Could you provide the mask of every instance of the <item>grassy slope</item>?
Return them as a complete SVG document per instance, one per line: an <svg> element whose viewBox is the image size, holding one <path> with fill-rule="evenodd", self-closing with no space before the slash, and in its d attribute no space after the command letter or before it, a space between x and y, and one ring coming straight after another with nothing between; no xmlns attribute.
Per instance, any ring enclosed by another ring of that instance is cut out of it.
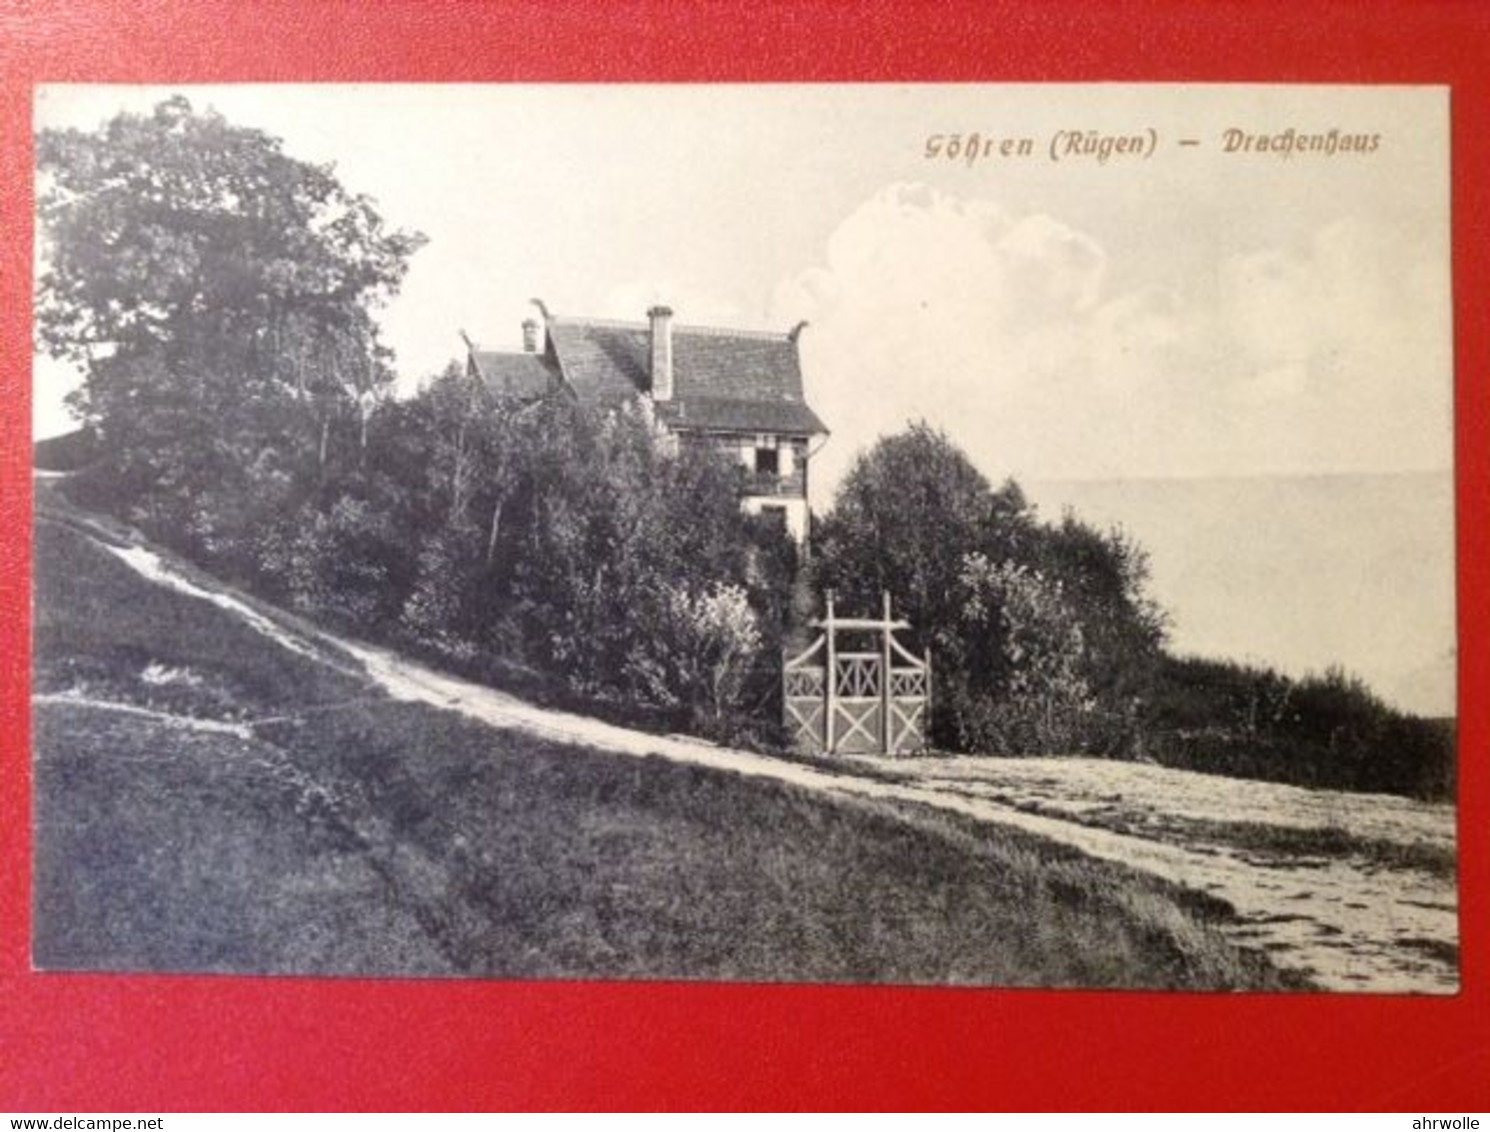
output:
<svg viewBox="0 0 1490 1132"><path fill-rule="evenodd" d="M211 605L153 586L73 531L41 516L37 538L36 688L41 693L69 691L203 719L267 720L243 738L73 703L37 706L35 955L40 966L81 968L940 982L1010 985L1277 987L1285 980L1258 955L1233 948L1205 921L1225 911L1139 874L1006 830L992 830L937 813L827 800L794 787L656 760L628 760L491 729L439 710L387 701L357 678L287 652Z"/></svg>

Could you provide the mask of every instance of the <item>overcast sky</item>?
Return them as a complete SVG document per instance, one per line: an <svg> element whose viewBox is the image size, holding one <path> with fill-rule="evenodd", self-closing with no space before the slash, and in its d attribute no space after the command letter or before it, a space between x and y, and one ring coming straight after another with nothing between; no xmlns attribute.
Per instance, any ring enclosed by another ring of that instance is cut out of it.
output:
<svg viewBox="0 0 1490 1132"><path fill-rule="evenodd" d="M46 87L38 95L36 124L93 127L124 107L142 111L173 92L282 137L292 155L334 165L347 187L374 196L387 220L430 237L382 321L406 390L462 352L461 329L489 348L516 347L534 295L558 313L641 319L651 302L667 301L684 323L784 330L807 318L801 342L809 398L834 435L813 466L818 506L855 452L909 420L923 417L951 432L993 480L1089 480L1450 469L1452 392L1448 206L1448 94L1441 88L1154 86L387 86ZM1225 130L1272 137L1289 129L1377 137L1371 153L1225 153ZM1030 138L1030 156L927 159L928 137L973 132L994 140ZM1156 138L1152 154L1051 155L1051 138L1060 130ZM39 361L35 417L39 436L61 431L66 372ZM1449 546L1452 515L1434 527Z"/></svg>

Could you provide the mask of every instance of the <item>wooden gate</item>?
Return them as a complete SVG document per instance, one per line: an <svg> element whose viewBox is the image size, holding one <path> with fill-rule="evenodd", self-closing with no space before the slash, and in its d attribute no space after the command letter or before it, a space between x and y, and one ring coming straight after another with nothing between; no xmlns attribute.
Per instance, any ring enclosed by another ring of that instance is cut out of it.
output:
<svg viewBox="0 0 1490 1132"><path fill-rule="evenodd" d="M917 659L896 640L894 634L909 627L908 623L892 619L890 594L884 593L882 619L839 619L835 615L832 591L826 595L826 618L812 623L822 631L812 645L795 657L785 657L783 673L784 720L795 750L810 754L907 754L925 750L931 698L931 661L929 652ZM872 651L840 650L839 633L862 639L872 636L877 647Z"/></svg>

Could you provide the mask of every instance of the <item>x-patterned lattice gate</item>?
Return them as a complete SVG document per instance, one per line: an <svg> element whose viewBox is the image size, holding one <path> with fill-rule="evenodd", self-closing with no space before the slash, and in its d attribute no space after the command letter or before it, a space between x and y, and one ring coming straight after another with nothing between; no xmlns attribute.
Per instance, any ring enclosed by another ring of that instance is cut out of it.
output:
<svg viewBox="0 0 1490 1132"><path fill-rule="evenodd" d="M889 593L884 596L882 619L840 619L835 616L833 594L826 595L826 617L812 625L823 630L812 645L795 657L785 658L783 677L784 720L795 749L809 754L905 754L925 750L932 687L930 652L918 659L895 639L895 633L910 628L907 622L893 620ZM872 634L877 638L875 651L847 651L839 649L839 633L860 637Z"/></svg>

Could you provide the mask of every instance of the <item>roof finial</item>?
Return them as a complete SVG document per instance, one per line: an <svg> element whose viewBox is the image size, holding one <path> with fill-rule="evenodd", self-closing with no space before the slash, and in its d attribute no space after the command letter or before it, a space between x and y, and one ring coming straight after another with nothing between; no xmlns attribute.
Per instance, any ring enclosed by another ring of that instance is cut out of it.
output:
<svg viewBox="0 0 1490 1132"><path fill-rule="evenodd" d="M789 341L795 344L801 332L810 325L808 320L803 319L796 324L789 332L787 336Z"/></svg>
<svg viewBox="0 0 1490 1132"><path fill-rule="evenodd" d="M538 298L533 298L528 301L537 308L544 318L545 322L552 321L552 315L548 308L542 299Z"/></svg>

